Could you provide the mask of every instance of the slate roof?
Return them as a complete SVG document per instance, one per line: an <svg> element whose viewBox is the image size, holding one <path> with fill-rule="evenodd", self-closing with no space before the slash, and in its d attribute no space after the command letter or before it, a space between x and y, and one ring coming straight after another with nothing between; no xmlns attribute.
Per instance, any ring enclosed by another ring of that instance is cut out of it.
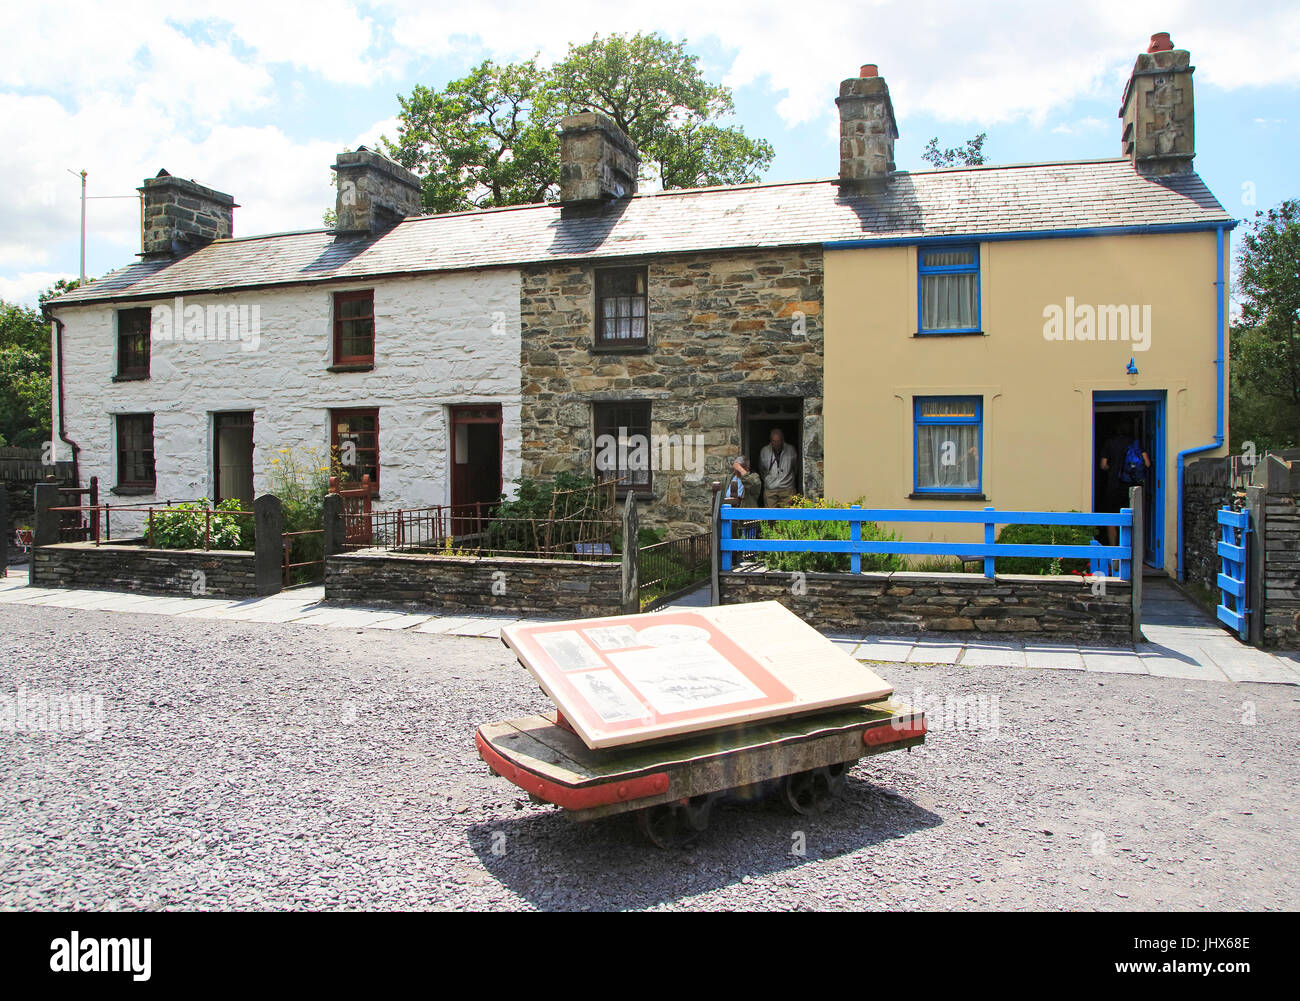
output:
<svg viewBox="0 0 1300 1001"><path fill-rule="evenodd" d="M56 307L223 290L355 280L382 276L658 254L819 244L825 242L1125 226L1159 226L1224 222L1232 220L1198 176L1191 173L1162 178L1144 177L1123 159L898 172L883 194L842 197L834 180L729 186L638 195L592 216L563 218L557 205L535 205L410 218L380 236L338 241L324 230L219 240L179 260L136 262L51 302Z"/></svg>

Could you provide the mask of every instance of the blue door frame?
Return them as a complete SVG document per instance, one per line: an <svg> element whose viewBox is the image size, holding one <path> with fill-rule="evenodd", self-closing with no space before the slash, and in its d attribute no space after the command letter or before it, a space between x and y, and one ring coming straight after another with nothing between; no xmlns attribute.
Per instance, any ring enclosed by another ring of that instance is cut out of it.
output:
<svg viewBox="0 0 1300 1001"><path fill-rule="evenodd" d="M1095 498L1100 471L1096 457L1098 449L1102 443L1096 440L1097 404L1132 404L1132 409L1144 412L1143 446L1152 461L1151 472L1145 485L1148 500L1150 515L1145 526L1143 559L1146 564L1158 568L1164 566L1164 554L1166 422L1166 391L1094 391L1092 412L1093 444L1093 493Z"/></svg>

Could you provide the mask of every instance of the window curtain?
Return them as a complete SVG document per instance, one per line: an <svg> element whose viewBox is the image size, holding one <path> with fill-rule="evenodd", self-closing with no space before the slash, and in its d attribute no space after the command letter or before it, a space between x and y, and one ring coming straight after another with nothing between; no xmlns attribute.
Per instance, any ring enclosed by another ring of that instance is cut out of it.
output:
<svg viewBox="0 0 1300 1001"><path fill-rule="evenodd" d="M976 327L976 294L977 276L973 274L939 274L922 276L922 330L958 329ZM929 255L929 261L934 264L949 263L964 263L960 261L949 262L936 260L934 258L965 257L969 255L945 255Z"/></svg>
<svg viewBox="0 0 1300 1001"><path fill-rule="evenodd" d="M918 486L922 488L937 488L976 491L979 487L979 427L975 425L923 425L918 428Z"/></svg>

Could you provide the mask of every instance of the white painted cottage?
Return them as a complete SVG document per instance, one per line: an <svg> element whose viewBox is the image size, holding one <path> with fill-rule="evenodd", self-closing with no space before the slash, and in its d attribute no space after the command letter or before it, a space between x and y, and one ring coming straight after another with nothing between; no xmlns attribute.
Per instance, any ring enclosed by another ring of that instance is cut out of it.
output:
<svg viewBox="0 0 1300 1001"><path fill-rule="evenodd" d="M334 448L353 477L371 474L385 508L496 500L520 473L520 275L517 266L482 266L483 214L419 218L419 179L388 159L364 149L338 157L338 221L336 229L232 239L232 197L164 173L145 181L141 260L52 302L55 386L53 412L58 458L76 459L79 483L98 476L102 503L143 506L169 500L251 498L268 490L272 459L310 449L323 459ZM452 248L477 248L473 270L457 269Z"/></svg>

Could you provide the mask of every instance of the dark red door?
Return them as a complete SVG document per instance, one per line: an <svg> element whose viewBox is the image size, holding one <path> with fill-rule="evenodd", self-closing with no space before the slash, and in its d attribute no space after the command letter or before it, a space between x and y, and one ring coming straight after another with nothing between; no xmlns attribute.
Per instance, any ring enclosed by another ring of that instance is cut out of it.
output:
<svg viewBox="0 0 1300 1001"><path fill-rule="evenodd" d="M488 517L500 498L502 489L502 412L499 404L451 406L451 502L466 513L471 506Z"/></svg>

